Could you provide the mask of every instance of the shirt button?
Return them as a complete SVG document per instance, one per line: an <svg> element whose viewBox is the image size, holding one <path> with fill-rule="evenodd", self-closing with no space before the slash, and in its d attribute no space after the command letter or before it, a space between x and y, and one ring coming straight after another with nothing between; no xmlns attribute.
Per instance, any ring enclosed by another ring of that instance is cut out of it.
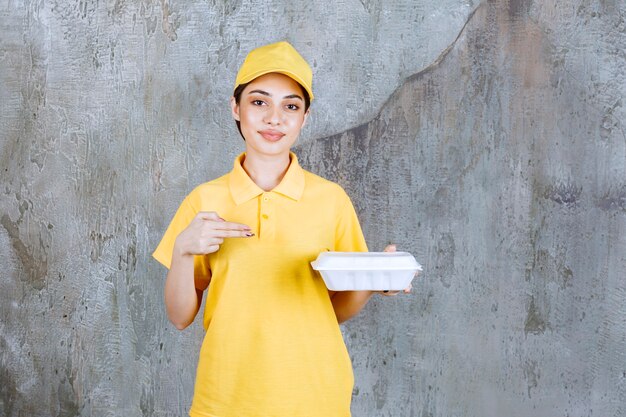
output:
<svg viewBox="0 0 626 417"><path fill-rule="evenodd" d="M265 202L269 201L269 198L268 197L264 197L263 199Z"/></svg>
<svg viewBox="0 0 626 417"><path fill-rule="evenodd" d="M262 218L264 219L268 219L270 217L266 214L262 214Z"/></svg>

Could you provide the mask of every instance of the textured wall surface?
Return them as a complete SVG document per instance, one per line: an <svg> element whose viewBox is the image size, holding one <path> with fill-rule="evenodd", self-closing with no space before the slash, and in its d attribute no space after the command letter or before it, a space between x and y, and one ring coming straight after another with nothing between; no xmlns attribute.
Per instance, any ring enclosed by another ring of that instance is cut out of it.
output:
<svg viewBox="0 0 626 417"><path fill-rule="evenodd" d="M251 47L285 38L291 41L314 65L316 97L313 118L296 150L306 167L341 183L354 199L371 249L381 249L390 241L413 253L425 267L412 295L373 299L360 316L342 327L355 366L354 416L478 416L592 416L626 416L626 110L626 5L621 0L584 1L372 1L332 2L156 1L124 2L48 1L26 2L4 0L0 10L0 416L183 416L191 399L196 355L203 335L199 321L181 333L168 324L162 302L164 271L149 255L184 195L199 183L227 172L242 145L228 113L227 102L236 68Z"/></svg>
<svg viewBox="0 0 626 417"><path fill-rule="evenodd" d="M377 300L360 319L345 327L356 370L355 415L398 416L626 416L626 143L623 102L626 92L624 3L581 3L571 7L555 2L491 3L480 6L453 47L440 62L408 79L389 99L374 119L338 135L305 144L301 151L309 165L344 184L356 201L371 246L380 247L391 240L415 253L427 268L412 299Z"/></svg>

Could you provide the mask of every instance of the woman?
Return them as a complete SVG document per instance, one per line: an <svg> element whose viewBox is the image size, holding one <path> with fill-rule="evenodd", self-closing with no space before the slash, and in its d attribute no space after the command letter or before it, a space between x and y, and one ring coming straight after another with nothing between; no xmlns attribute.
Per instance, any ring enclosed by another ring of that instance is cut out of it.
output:
<svg viewBox="0 0 626 417"><path fill-rule="evenodd" d="M338 324L357 314L373 295L372 291L331 292L309 264L322 251L368 251L355 211L348 196L340 186L302 169L291 150L309 114L309 104L313 97L311 68L289 43L280 42L252 50L239 70L231 104L232 114L245 141L245 152L237 157L230 173L197 187L183 201L153 256L169 269L165 286L165 301L168 317L180 330L192 323L200 307L204 291L207 295L204 317L205 336L200 353L193 401L190 413L191 417L314 417L349 416L353 379L351 364Z"/></svg>

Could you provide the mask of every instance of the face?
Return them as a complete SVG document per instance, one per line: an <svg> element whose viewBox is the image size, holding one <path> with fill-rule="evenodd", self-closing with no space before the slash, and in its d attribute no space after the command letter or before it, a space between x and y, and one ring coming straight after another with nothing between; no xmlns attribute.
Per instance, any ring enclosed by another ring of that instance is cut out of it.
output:
<svg viewBox="0 0 626 417"><path fill-rule="evenodd" d="M233 117L240 122L241 130L246 142L246 153L251 154L272 156L281 155L288 155L290 149L296 141L309 113L304 110L305 103L301 86L288 76L277 73L269 73L255 79L246 86L242 93L238 105L232 97L231 104Z"/></svg>

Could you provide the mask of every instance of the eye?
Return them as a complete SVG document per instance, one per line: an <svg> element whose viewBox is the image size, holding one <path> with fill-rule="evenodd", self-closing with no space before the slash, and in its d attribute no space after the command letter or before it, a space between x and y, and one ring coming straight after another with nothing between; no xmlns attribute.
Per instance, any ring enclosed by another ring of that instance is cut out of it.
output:
<svg viewBox="0 0 626 417"><path fill-rule="evenodd" d="M252 104L256 106L261 106L265 104L266 103L262 100L257 99L253 100L252 99Z"/></svg>
<svg viewBox="0 0 626 417"><path fill-rule="evenodd" d="M287 104L286 106L289 110L296 111L300 108L298 105L294 104Z"/></svg>

